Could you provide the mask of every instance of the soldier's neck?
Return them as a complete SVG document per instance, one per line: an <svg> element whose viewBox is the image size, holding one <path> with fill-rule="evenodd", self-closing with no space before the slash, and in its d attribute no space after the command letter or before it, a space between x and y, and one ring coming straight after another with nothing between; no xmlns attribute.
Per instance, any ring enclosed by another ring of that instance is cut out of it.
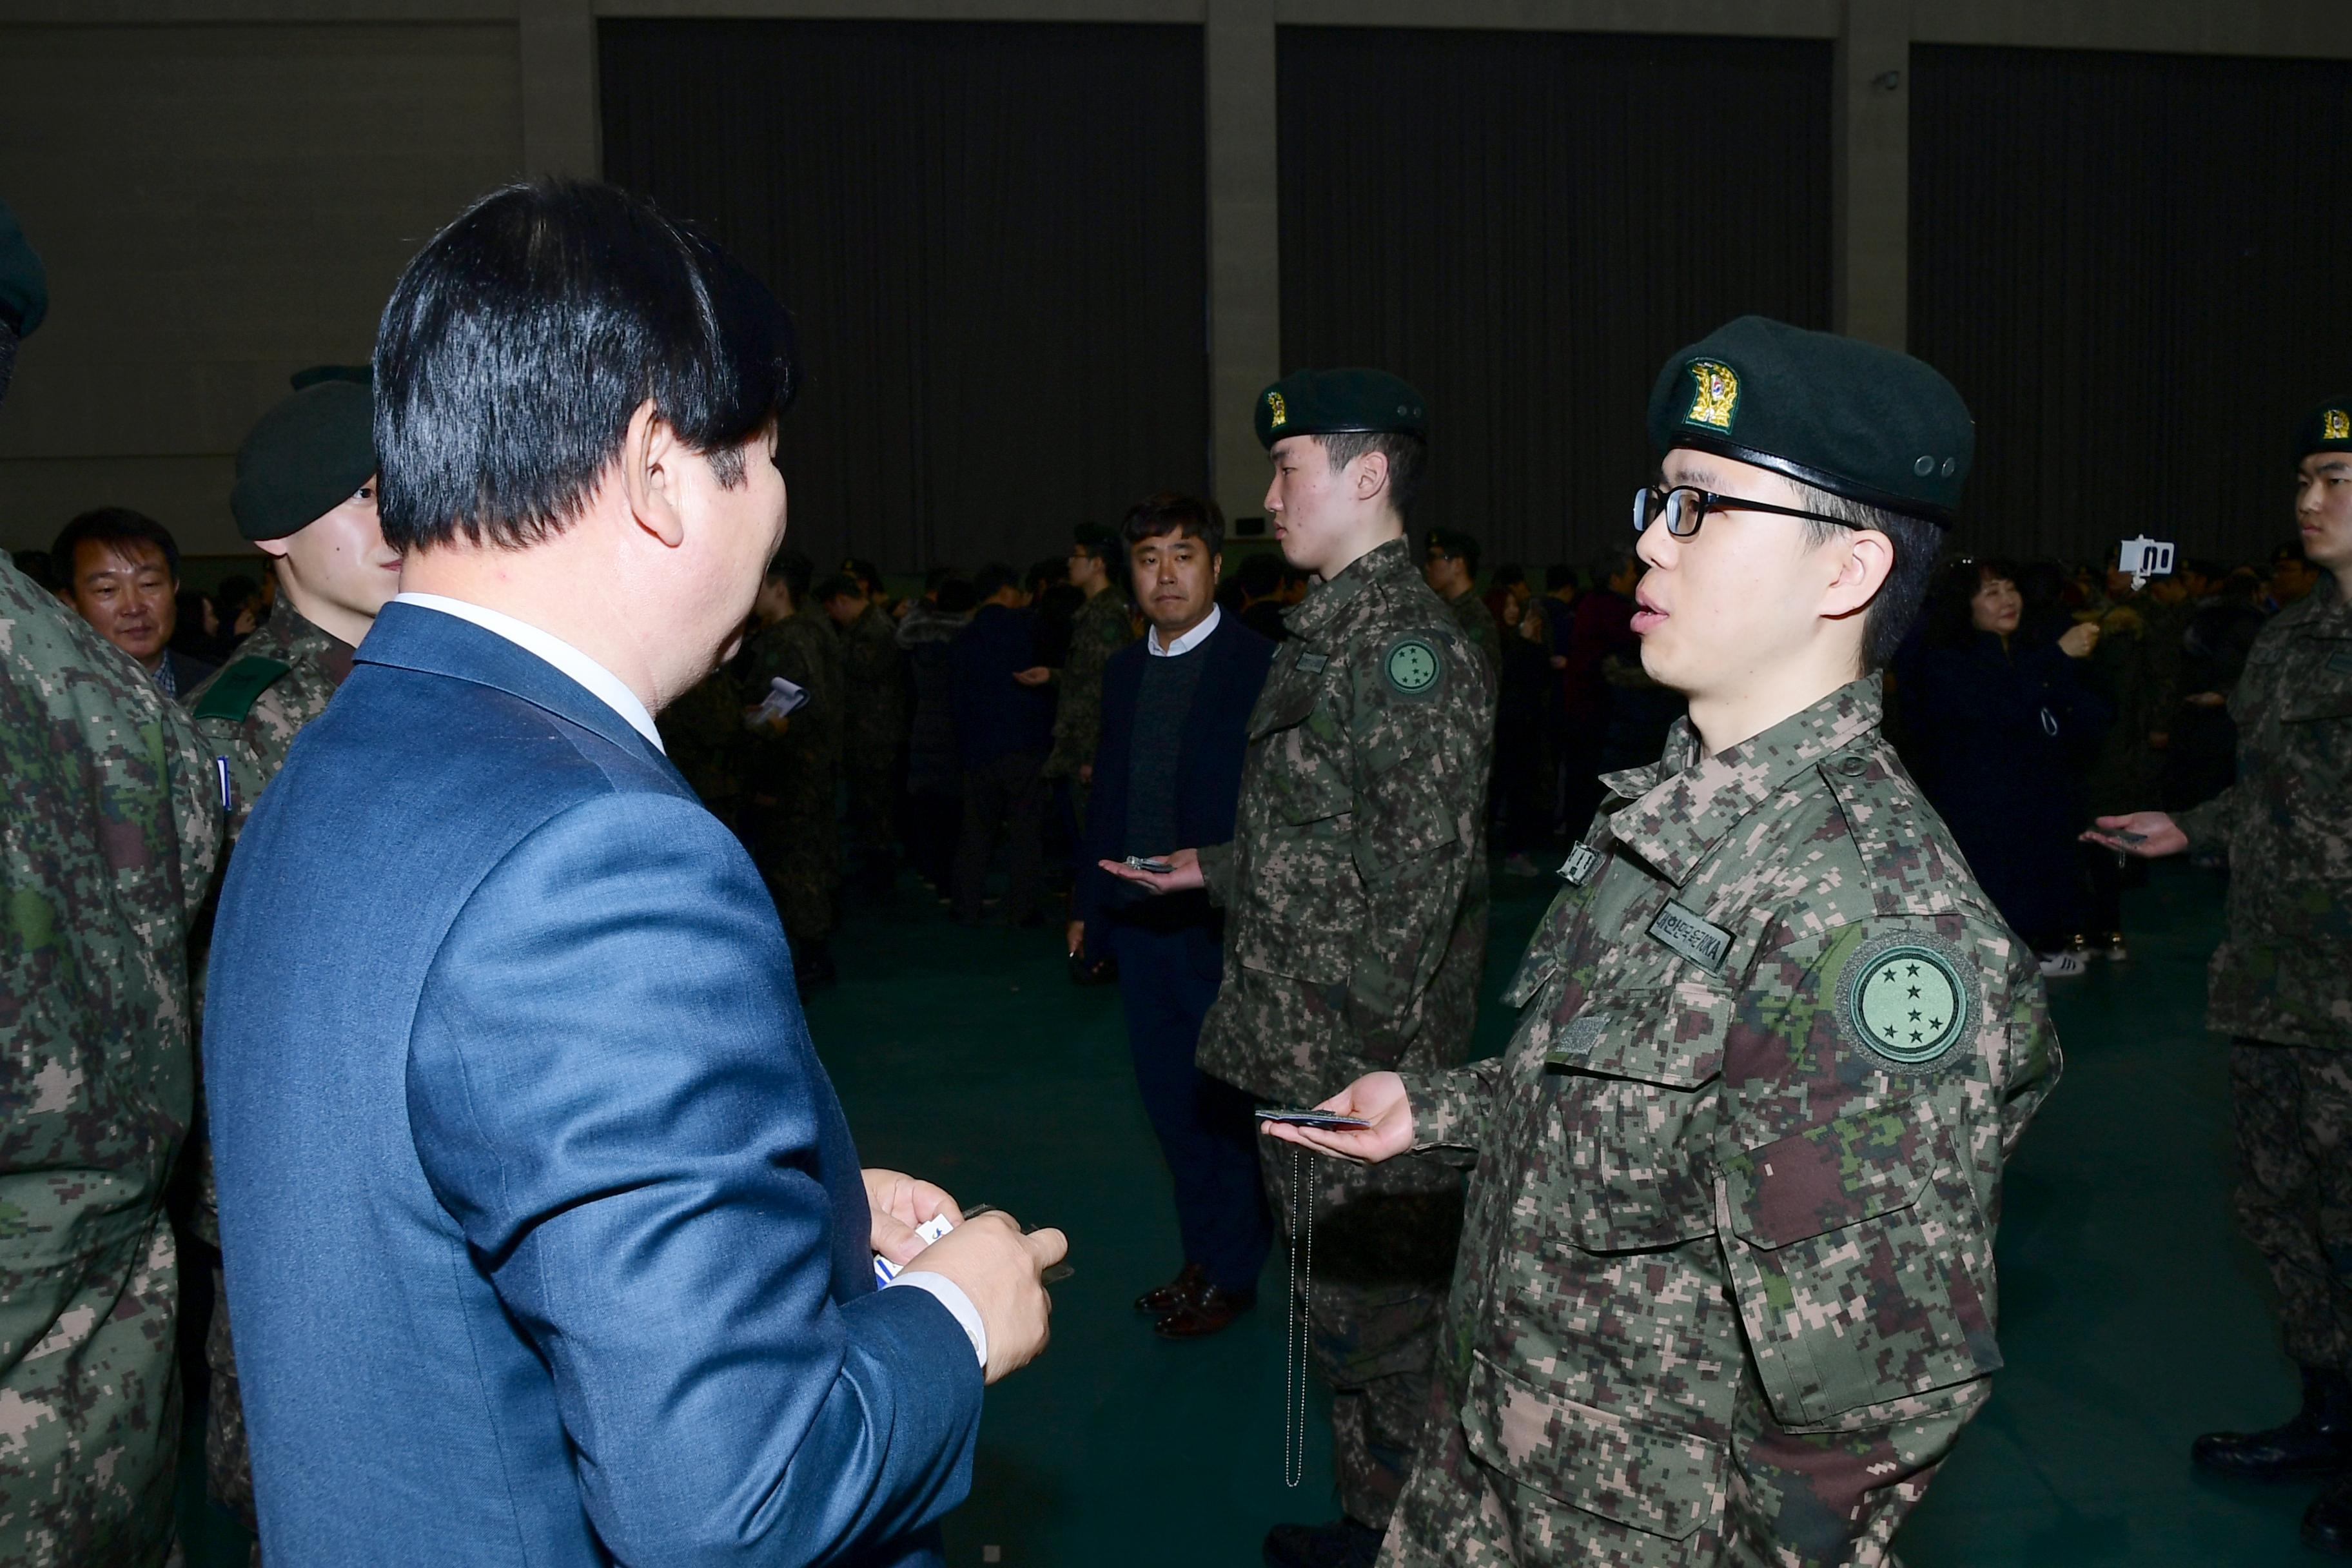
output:
<svg viewBox="0 0 2352 1568"><path fill-rule="evenodd" d="M352 647L356 647L373 626L374 617L327 602L315 595L290 573L284 570L281 562L281 586L293 609L310 623Z"/></svg>
<svg viewBox="0 0 2352 1568"><path fill-rule="evenodd" d="M1689 717L1706 753L1716 756L1758 736L1788 719L1816 705L1859 677L1859 660L1851 650L1838 650L1842 658L1793 661L1778 668L1742 672L1719 690L1689 693Z"/></svg>

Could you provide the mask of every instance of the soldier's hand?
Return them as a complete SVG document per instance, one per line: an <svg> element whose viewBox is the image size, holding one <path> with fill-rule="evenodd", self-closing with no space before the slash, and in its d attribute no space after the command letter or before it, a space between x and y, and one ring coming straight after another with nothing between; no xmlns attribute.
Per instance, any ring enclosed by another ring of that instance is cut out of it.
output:
<svg viewBox="0 0 2352 1568"><path fill-rule="evenodd" d="M1185 848L1173 851L1163 857L1171 868L1164 873L1151 872L1108 858L1097 861L1101 868L1112 875L1160 894L1200 889L1205 886L1197 849Z"/></svg>
<svg viewBox="0 0 2352 1568"><path fill-rule="evenodd" d="M1084 921L1073 920L1068 922L1066 928L1066 951L1071 958L1079 957L1084 951L1085 925Z"/></svg>
<svg viewBox="0 0 2352 1568"><path fill-rule="evenodd" d="M917 1228L944 1213L953 1224L962 1223L962 1212L949 1194L935 1184L893 1171L868 1168L862 1172L870 1210L870 1249L902 1267L929 1246L917 1233Z"/></svg>
<svg viewBox="0 0 2352 1568"><path fill-rule="evenodd" d="M1260 1123L1265 1134L1357 1162L1375 1164L1410 1151L1414 1142L1414 1121L1403 1081L1397 1073L1382 1071L1366 1075L1314 1109L1358 1117L1372 1123L1365 1130L1310 1128L1274 1122Z"/></svg>
<svg viewBox="0 0 2352 1568"><path fill-rule="evenodd" d="M2085 622L2073 626L2058 639L2058 646L2068 657L2078 659L2087 658L2095 648L2100 639L2100 629L2096 623Z"/></svg>
<svg viewBox="0 0 2352 1568"><path fill-rule="evenodd" d="M964 1291L981 1316L988 1338L984 1380L991 1384L1034 1359L1048 1342L1052 1301L1041 1279L1045 1270L1064 1259L1067 1245L1062 1232L1047 1228L1025 1236L1011 1216L998 1210L978 1214L918 1255L911 1267L947 1277Z"/></svg>
<svg viewBox="0 0 2352 1568"><path fill-rule="evenodd" d="M1013 679L1025 687L1035 687L1045 685L1052 679L1053 672L1049 667L1038 666L1013 672Z"/></svg>
<svg viewBox="0 0 2352 1568"><path fill-rule="evenodd" d="M2153 858L2179 853L2189 847L2186 836L2168 814L2150 811L2095 818L2095 827L2081 834L2082 839L2139 857ZM2100 830L2129 833L2140 836L2137 842L2126 843L2107 836Z"/></svg>

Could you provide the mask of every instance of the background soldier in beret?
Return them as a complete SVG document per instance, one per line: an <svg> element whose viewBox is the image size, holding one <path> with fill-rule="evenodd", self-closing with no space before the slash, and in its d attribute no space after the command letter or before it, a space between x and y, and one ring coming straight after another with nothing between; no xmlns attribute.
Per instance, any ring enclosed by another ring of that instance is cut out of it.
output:
<svg viewBox="0 0 2352 1568"><path fill-rule="evenodd" d="M1466 637L1486 656L1490 668L1499 672L1502 657L1501 627L1475 588L1481 549L1474 536L1452 529L1433 528L1428 536L1423 566L1423 577L1454 616Z"/></svg>
<svg viewBox="0 0 2352 1568"><path fill-rule="evenodd" d="M1444 1418L1433 1421L1381 1556L1383 1564L1733 1563L1793 1568L1892 1561L1887 1548L2000 1367L1992 1243L2003 1162L2055 1079L2059 1060L2034 955L2001 921L1882 733L1878 675L1915 614L1974 447L1969 413L1942 376L1901 353L1750 316L1671 358L1654 388L1649 423L1663 477L1636 498L1644 574L1633 623L1649 672L1691 700L1657 764L1606 775L1611 796L1560 872L1566 881L1506 995L1523 1013L1506 1056L1457 1069L1370 1074L1328 1103L1375 1121L1370 1131L1282 1135L1368 1160L1452 1148L1478 1158L1444 1342Z"/></svg>
<svg viewBox="0 0 2352 1568"><path fill-rule="evenodd" d="M232 843L263 789L282 766L295 736L323 710L351 669L354 649L399 585L400 556L383 542L377 518L372 395L365 368L321 367L295 376L295 391L257 422L237 453L231 509L242 534L276 560L281 588L279 606L189 699L190 710L214 771ZM199 1142L196 1228L214 1250L214 1313L205 1346L211 1374L206 1440L208 1486L214 1499L256 1530L252 1482L222 1270L210 1144ZM198 989L201 1005L201 956L206 933L198 933Z"/></svg>
<svg viewBox="0 0 2352 1568"><path fill-rule="evenodd" d="M1063 668L1057 671L1043 668L1023 672L1021 679L1049 680L1057 687L1053 747L1042 771L1044 777L1067 779L1076 815L1083 825L1101 719L1103 670L1110 656L1135 640L1131 608L1122 582L1125 552L1116 534L1099 525L1087 524L1076 529L1067 563L1070 583L1087 595L1072 621L1069 649Z"/></svg>
<svg viewBox="0 0 2352 1568"><path fill-rule="evenodd" d="M1165 877L1104 861L1105 868L1164 891L1205 885L1228 917L1225 979L1202 1030L1199 1067L1268 1102L1306 1105L1370 1068L1446 1068L1467 1055L1488 914L1484 824L1496 698L1495 676L1416 571L1402 529L1423 460L1426 421L1421 396L1392 374L1352 370L1297 373L1260 395L1256 430L1276 468L1265 504L1286 559L1321 579L1295 610L1251 719L1235 839L1176 854ZM1280 1525L1266 1538L1265 1560L1276 1568L1370 1563L1406 1474L1425 1412L1438 1324L1461 1227L1461 1175L1453 1163L1419 1155L1372 1166L1305 1161L1269 1143L1261 1148L1272 1206L1295 1238L1312 1204L1311 1359L1333 1391L1334 1460L1343 1519L1318 1529Z"/></svg>
<svg viewBox="0 0 2352 1568"><path fill-rule="evenodd" d="M2266 1260L2277 1292L2284 1347L2302 1368L2304 1404L2296 1417L2267 1431L2207 1434L2194 1445L2194 1459L2210 1471L2252 1479L2336 1478L2304 1517L2303 1539L2318 1549L2352 1554L2352 1151L2343 1133L2352 1117L2352 395L2315 409L2295 432L2296 516L2305 558L2328 575L2271 620L2255 641L2228 708L2238 727L2238 782L2178 818L2150 811L2098 818L2096 840L2149 857L2214 847L2231 862L2226 939L2210 963L2208 1028L2234 1037L2231 1065L2241 1173L2235 1202L2241 1225Z"/></svg>
<svg viewBox="0 0 2352 1568"><path fill-rule="evenodd" d="M810 595L813 566L806 557L787 551L772 560L753 612L765 625L749 641L736 664L740 700L748 710L767 698L772 679L782 677L807 692L808 702L787 719L756 719L746 762L743 819L746 838L776 905L793 952L797 984L803 993L837 978L829 946L841 879L840 834L835 814L845 712L841 641Z"/></svg>
<svg viewBox="0 0 2352 1568"><path fill-rule="evenodd" d="M0 1563L58 1568L152 1568L170 1552L182 1396L174 1365L179 1268L163 1194L194 1111L194 1074L185 944L219 852L216 793L186 714L74 612L0 557L0 773L9 794L0 836L0 1011L8 1042L0 1064ZM5 205L0 205L0 398L21 337L39 326L47 302L43 271Z"/></svg>
<svg viewBox="0 0 2352 1568"><path fill-rule="evenodd" d="M887 889L895 870L891 826L896 799L899 753L907 730L907 663L896 642L897 626L867 582L848 568L859 563L845 562L845 572L816 586L814 595L839 633L845 706L842 748L850 830L859 856L861 879L868 888Z"/></svg>

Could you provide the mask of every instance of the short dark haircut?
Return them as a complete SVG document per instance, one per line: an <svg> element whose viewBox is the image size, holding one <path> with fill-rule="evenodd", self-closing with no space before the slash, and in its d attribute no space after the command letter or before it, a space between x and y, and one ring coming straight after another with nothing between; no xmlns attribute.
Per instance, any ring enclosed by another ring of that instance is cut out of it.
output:
<svg viewBox="0 0 2352 1568"><path fill-rule="evenodd" d="M866 584L851 574L845 573L831 576L817 584L813 592L815 601L821 604L827 603L835 598L866 598L870 596Z"/></svg>
<svg viewBox="0 0 2352 1568"><path fill-rule="evenodd" d="M87 510L72 518L58 533L51 547L51 570L57 574L59 585L70 591L78 574L77 550L84 542L120 546L142 542L159 547L170 574L176 582L181 553L170 531L159 521L132 509L110 506Z"/></svg>
<svg viewBox="0 0 2352 1568"><path fill-rule="evenodd" d="M814 565L808 557L796 552L782 551L771 558L765 571L765 578L771 582L782 582L788 586L796 607L807 603Z"/></svg>
<svg viewBox="0 0 2352 1568"><path fill-rule="evenodd" d="M1129 550L1141 542L1171 534L1201 541L1212 557L1221 555L1225 531L1225 518L1214 501L1173 491L1160 491L1135 503L1125 514L1119 532L1125 547Z"/></svg>
<svg viewBox="0 0 2352 1568"><path fill-rule="evenodd" d="M1462 561L1473 578L1478 574L1481 558L1481 547L1475 537L1464 531L1444 528L1432 528L1427 538L1426 551Z"/></svg>
<svg viewBox="0 0 2352 1568"><path fill-rule="evenodd" d="M1000 562L991 562L982 564L971 578L974 605L986 600L1004 589L1017 585L1021 576L1009 565Z"/></svg>
<svg viewBox="0 0 2352 1568"><path fill-rule="evenodd" d="M1523 567L1516 563L1503 563L1495 568L1489 578L1489 588L1507 588L1525 585L1527 582L1527 575Z"/></svg>
<svg viewBox="0 0 2352 1568"><path fill-rule="evenodd" d="M646 200L603 183L543 178L487 195L425 244L401 274L382 317L373 363L381 521L386 542L403 552L467 541L523 549L567 528L620 452L632 416L646 401L688 446L709 456L722 485L742 482L740 446L765 431L791 403L798 383L793 331L771 292L698 231L666 217Z"/></svg>
<svg viewBox="0 0 2352 1568"><path fill-rule="evenodd" d="M1083 523L1073 531L1074 550L1108 565L1121 551L1119 537L1110 530L1095 523Z"/></svg>
<svg viewBox="0 0 2352 1568"><path fill-rule="evenodd" d="M1546 566L1543 578L1545 593L1549 593L1577 584L1577 573L1575 568L1565 563L1553 563Z"/></svg>
<svg viewBox="0 0 2352 1568"><path fill-rule="evenodd" d="M1401 518L1406 514L1419 493L1426 464L1426 442L1419 437L1397 432L1335 433L1318 436L1331 468L1336 472L1367 453L1378 451L1386 456L1389 469L1388 490L1391 505Z"/></svg>
<svg viewBox="0 0 2352 1568"><path fill-rule="evenodd" d="M1916 620L1947 540L1946 531L1932 521L1866 505L1793 480L1798 506L1843 520L1852 527L1883 532L1894 545L1894 563L1864 615L1862 657L1864 674L1877 672L1893 660ZM1808 548L1825 542L1840 530L1838 523L1802 520Z"/></svg>
<svg viewBox="0 0 2352 1568"><path fill-rule="evenodd" d="M1931 569L1920 616L1921 640L1933 646L1950 647L1968 646L1976 635L1970 602L1988 582L2003 581L2015 584L2024 574L2017 563L2007 559L1960 557Z"/></svg>
<svg viewBox="0 0 2352 1568"><path fill-rule="evenodd" d="M971 612L978 604L982 596L976 590L975 583L960 577L951 577L940 584L936 593L934 606L940 613L951 615Z"/></svg>
<svg viewBox="0 0 2352 1568"><path fill-rule="evenodd" d="M1270 597L1278 592L1282 584L1282 560L1274 552L1257 552L1244 557L1236 572L1234 580L1240 591L1254 599Z"/></svg>
<svg viewBox="0 0 2352 1568"><path fill-rule="evenodd" d="M1054 557L1041 559L1033 563L1024 574L1024 588L1030 593L1036 594L1055 584L1067 582L1068 578L1067 557Z"/></svg>
<svg viewBox="0 0 2352 1568"><path fill-rule="evenodd" d="M934 594L947 584L962 577L961 568L952 565L937 565L927 569L924 578L924 593Z"/></svg>

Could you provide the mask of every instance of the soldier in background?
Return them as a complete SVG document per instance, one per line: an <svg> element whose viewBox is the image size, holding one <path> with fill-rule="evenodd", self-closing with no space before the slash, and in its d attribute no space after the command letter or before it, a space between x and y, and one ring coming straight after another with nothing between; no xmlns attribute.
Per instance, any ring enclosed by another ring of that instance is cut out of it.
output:
<svg viewBox="0 0 2352 1568"><path fill-rule="evenodd" d="M2213 1473L2263 1480L2328 1476L2332 1484L2304 1515L2303 1540L2316 1550L2352 1554L2352 1150L2343 1133L2352 1118L2352 395L2315 409L2295 431L2296 515L2304 557L2326 575L2269 621L2256 638L2227 705L2238 732L2238 782L2178 817L2152 810L2097 818L2095 841L2147 858L2218 848L2230 861L2227 936L2210 963L2208 1029L2232 1036L2231 1073L2239 1157L2238 1218L2273 1275L2285 1350L2302 1369L2303 1407L2292 1420L2263 1431L2209 1433L2193 1445L2194 1462Z"/></svg>
<svg viewBox="0 0 2352 1568"><path fill-rule="evenodd" d="M0 557L0 773L9 794L0 832L0 1016L8 1042L0 1068L0 1563L55 1568L154 1568L171 1551L182 1401L175 1359L180 1276L164 1192L194 1114L194 1072L186 943L218 858L217 792L187 715L75 612ZM37 329L47 306L43 270L5 205L0 204L0 398L22 337Z"/></svg>
<svg viewBox="0 0 2352 1568"><path fill-rule="evenodd" d="M1280 1133L1357 1159L1454 1149L1477 1159L1434 1418L1380 1561L1387 1568L1537 1561L1633 1568L1670 1562L1818 1568L1879 1563L2000 1367L1992 1247L2003 1163L2057 1077L2058 1056L2035 956L2003 923L1881 731L1881 670L1914 617L1958 500L1975 440L1966 405L1932 368L1886 349L1748 316L1672 357L1654 385L1648 421L1662 478L1636 499L1643 576L1633 626L1654 678L1690 697L1656 763L1608 775L1609 800L1561 870L1562 889L1505 994L1522 1013L1507 1055L1454 1070L1370 1074L1328 1103L1373 1121L1369 1131Z"/></svg>
<svg viewBox="0 0 2352 1568"><path fill-rule="evenodd" d="M1475 589L1482 548L1474 536L1454 530L1435 527L1428 535L1423 567L1424 580L1453 614L1466 637L1486 658L1490 670L1499 671L1502 655L1501 631L1494 615Z"/></svg>
<svg viewBox="0 0 2352 1568"><path fill-rule="evenodd" d="M845 698L842 751L851 835L858 854L860 883L871 890L887 889L896 870L892 827L900 758L908 726L908 670L896 639L897 626L864 580L845 571L818 585L814 594L840 637Z"/></svg>
<svg viewBox="0 0 2352 1568"><path fill-rule="evenodd" d="M239 532L278 563L283 602L270 618L232 652L226 664L191 693L188 706L220 792L231 845L263 789L278 773L297 733L322 712L351 669L354 649L399 585L400 556L383 542L377 519L372 396L365 368L322 367L295 376L295 391L260 418L239 448L230 504ZM206 1437L207 1486L215 1500L257 1531L251 1474L223 1273L209 1139L199 1142L196 1230L213 1251L214 1310L205 1346L211 1374ZM197 994L201 1003L205 930L198 934Z"/></svg>
<svg viewBox="0 0 2352 1568"><path fill-rule="evenodd" d="M1073 809L1082 831L1096 747L1100 731L1103 670L1110 656L1135 639L1131 608L1121 579L1125 574L1124 551L1116 533L1088 523L1074 531L1074 543L1067 561L1068 582L1086 595L1071 622L1069 648L1060 669L1036 667L1015 677L1027 684L1052 683L1058 689L1052 746L1042 772L1045 778L1066 780ZM1156 497L1141 504L1149 506L1165 498Z"/></svg>
<svg viewBox="0 0 2352 1568"><path fill-rule="evenodd" d="M1444 1068L1464 1060L1470 1046L1488 913L1485 819L1496 700L1496 676L1414 568L1403 525L1424 462L1426 415L1418 393L1383 372L1297 372L1260 395L1255 427L1276 469L1265 502L1285 557L1321 580L1295 611L1251 719L1235 837L1230 844L1175 851L1163 876L1106 861L1103 868L1162 892L1204 886L1228 918L1223 983L1203 1026L1197 1065L1266 1102L1307 1105L1373 1068ZM1295 1245L1311 1222L1310 1356L1333 1394L1334 1463L1343 1518L1324 1526L1277 1525L1264 1543L1272 1568L1359 1568L1373 1560L1425 1418L1439 1324L1462 1224L1462 1175L1455 1163L1419 1155L1376 1166L1307 1161L1265 1142L1261 1158L1273 1210Z"/></svg>
<svg viewBox="0 0 2352 1568"><path fill-rule="evenodd" d="M761 624L737 661L738 691L752 732L745 761L744 834L776 905L792 950L797 984L803 994L835 981L836 970L829 948L841 880L840 833L835 809L841 763L845 696L840 640L810 595L813 566L806 557L788 551L772 560L753 609ZM756 713L778 677L805 691L807 702L786 719Z"/></svg>

